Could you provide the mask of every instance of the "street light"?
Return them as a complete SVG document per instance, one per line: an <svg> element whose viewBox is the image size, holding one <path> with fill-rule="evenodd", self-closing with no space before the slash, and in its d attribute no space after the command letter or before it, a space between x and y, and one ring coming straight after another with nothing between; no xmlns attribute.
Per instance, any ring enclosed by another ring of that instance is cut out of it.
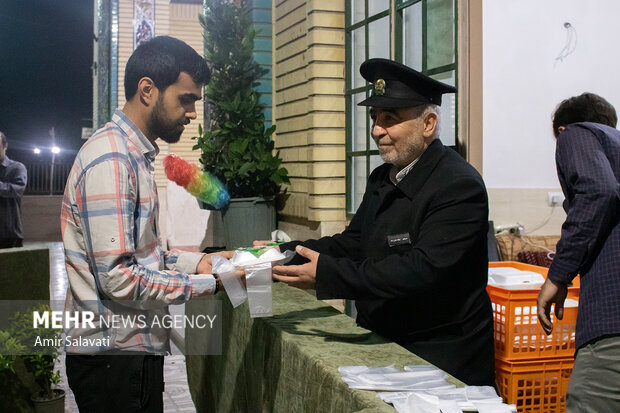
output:
<svg viewBox="0 0 620 413"><path fill-rule="evenodd" d="M41 152L42 151L38 148L36 146L33 150L34 154L39 155Z"/></svg>
<svg viewBox="0 0 620 413"><path fill-rule="evenodd" d="M51 152L54 154L58 154L60 152L60 148L56 146L54 146L51 148Z"/></svg>

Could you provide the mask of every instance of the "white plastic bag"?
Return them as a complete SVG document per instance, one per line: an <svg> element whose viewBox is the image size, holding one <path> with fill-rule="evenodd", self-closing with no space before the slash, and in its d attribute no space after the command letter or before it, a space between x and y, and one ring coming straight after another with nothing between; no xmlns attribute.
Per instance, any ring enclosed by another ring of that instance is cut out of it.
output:
<svg viewBox="0 0 620 413"><path fill-rule="evenodd" d="M413 411L412 406L409 402L410 395L417 394L410 400L419 400L420 397L428 402L430 399L426 396L433 396L438 398L438 406L442 413L457 413L463 411L478 411L482 413L495 413L516 412L516 406L503 404L502 399L496 392L494 388L487 386L467 386L460 388L453 388L449 389L443 388L416 389L411 391L393 392L386 392L378 393L377 396L387 403L391 403L399 413L409 413ZM410 370L414 370L419 369L420 371L436 369L434 366L405 366ZM426 405L429 404L422 402L422 408L432 408Z"/></svg>
<svg viewBox="0 0 620 413"><path fill-rule="evenodd" d="M268 247L261 247L242 248L235 251L232 258L228 260L218 255L212 258L213 273L219 274L225 289L233 307L237 307L248 299L251 318L272 316L272 266L284 264L293 258L296 252L288 250L283 253L276 248ZM247 289L243 285L241 279L234 274L236 269L244 269Z"/></svg>
<svg viewBox="0 0 620 413"><path fill-rule="evenodd" d="M290 261L296 252L289 250L282 252L275 248L265 247L257 247L255 248L249 248L239 249L235 251L231 260L233 265L238 268L246 268L246 267L262 263L270 263L271 266L280 265Z"/></svg>
<svg viewBox="0 0 620 413"><path fill-rule="evenodd" d="M409 395L406 403L410 413L440 413L439 402L439 397L422 393L411 392Z"/></svg>
<svg viewBox="0 0 620 413"><path fill-rule="evenodd" d="M236 270L235 266L230 261L223 257L215 254L212 258L212 273L218 274L220 278L233 307L234 309L247 300L246 290L240 278L235 274Z"/></svg>
<svg viewBox="0 0 620 413"><path fill-rule="evenodd" d="M272 317L272 271L270 262L266 262L250 266L245 267L245 271L247 292L250 314L250 318L267 317Z"/></svg>
<svg viewBox="0 0 620 413"><path fill-rule="evenodd" d="M430 366L418 369L411 369L415 371L401 371L391 366L380 368L369 368L365 366L344 366L339 368L343 381L347 383L351 389L382 390L398 391L413 390L436 389L448 389L456 387L445 380L447 374L435 367Z"/></svg>

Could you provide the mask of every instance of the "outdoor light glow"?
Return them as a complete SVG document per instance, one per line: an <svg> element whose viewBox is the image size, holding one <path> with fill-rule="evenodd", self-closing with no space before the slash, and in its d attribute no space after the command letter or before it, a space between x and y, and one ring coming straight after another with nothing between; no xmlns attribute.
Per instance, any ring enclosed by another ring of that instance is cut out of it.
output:
<svg viewBox="0 0 620 413"><path fill-rule="evenodd" d="M41 153L41 150L38 148L34 148L33 150L34 154L38 154L37 155Z"/></svg>
<svg viewBox="0 0 620 413"><path fill-rule="evenodd" d="M51 148L52 153L57 154L60 152L60 148L56 146L55 146Z"/></svg>

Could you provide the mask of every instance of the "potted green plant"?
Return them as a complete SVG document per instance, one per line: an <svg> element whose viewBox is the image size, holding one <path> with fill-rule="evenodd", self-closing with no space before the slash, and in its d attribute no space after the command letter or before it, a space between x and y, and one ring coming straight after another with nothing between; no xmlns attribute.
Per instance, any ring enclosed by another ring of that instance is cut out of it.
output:
<svg viewBox="0 0 620 413"><path fill-rule="evenodd" d="M15 361L18 354L24 354L25 348L15 337L11 337L11 333L7 331L0 331L0 372L4 372L9 371L15 374Z"/></svg>
<svg viewBox="0 0 620 413"><path fill-rule="evenodd" d="M64 413L64 402L65 394L64 390L55 388L60 382L60 371L54 368L60 352L59 348L52 346L43 346L35 350L34 345L37 339L44 343L58 342L62 330L42 327L33 328L33 317L34 311L42 312L51 310L48 304L43 304L21 312L16 312L10 319L8 329L4 332L0 332L0 351L3 355L0 359L0 369L5 368L15 373L18 377L26 372L34 376L34 381L39 387L31 397L36 413ZM20 364L25 368L25 372L17 369ZM28 382L28 378L21 377L22 381Z"/></svg>
<svg viewBox="0 0 620 413"><path fill-rule="evenodd" d="M33 410L33 404L30 398L30 394L36 387L34 380L24 381L20 376L31 375L25 371L23 362L18 355L25 353L25 347L7 331L0 331L0 405L4 411L29 412Z"/></svg>
<svg viewBox="0 0 620 413"><path fill-rule="evenodd" d="M224 235L228 249L248 245L254 239L265 239L275 227L275 215L274 198L280 193L281 185L289 183L288 172L282 165L279 151L274 153L274 143L272 138L276 125L266 126L264 107L259 101L260 95L254 88L258 85L258 81L267 71L254 60L253 50L256 33L249 18L249 9L245 0L236 3L229 0L205 0L205 14L199 17L204 30L205 44L205 57L211 69L212 76L206 92L207 102L206 118L210 120L207 128L200 127L195 148L201 151L200 160L204 169L225 182L231 197L231 203L223 215Z"/></svg>

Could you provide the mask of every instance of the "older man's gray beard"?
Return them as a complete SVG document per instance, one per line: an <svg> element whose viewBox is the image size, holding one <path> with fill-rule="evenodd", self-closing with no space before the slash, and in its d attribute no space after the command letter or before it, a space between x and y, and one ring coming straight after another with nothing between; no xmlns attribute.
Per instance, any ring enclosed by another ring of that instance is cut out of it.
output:
<svg viewBox="0 0 620 413"><path fill-rule="evenodd" d="M420 148L413 146L409 146L406 151L394 154L397 156L389 156L389 152L379 149L379 154L384 163L388 163L394 165L398 170L402 169L408 165L420 156L423 152L425 148ZM395 151L391 152L394 153Z"/></svg>

